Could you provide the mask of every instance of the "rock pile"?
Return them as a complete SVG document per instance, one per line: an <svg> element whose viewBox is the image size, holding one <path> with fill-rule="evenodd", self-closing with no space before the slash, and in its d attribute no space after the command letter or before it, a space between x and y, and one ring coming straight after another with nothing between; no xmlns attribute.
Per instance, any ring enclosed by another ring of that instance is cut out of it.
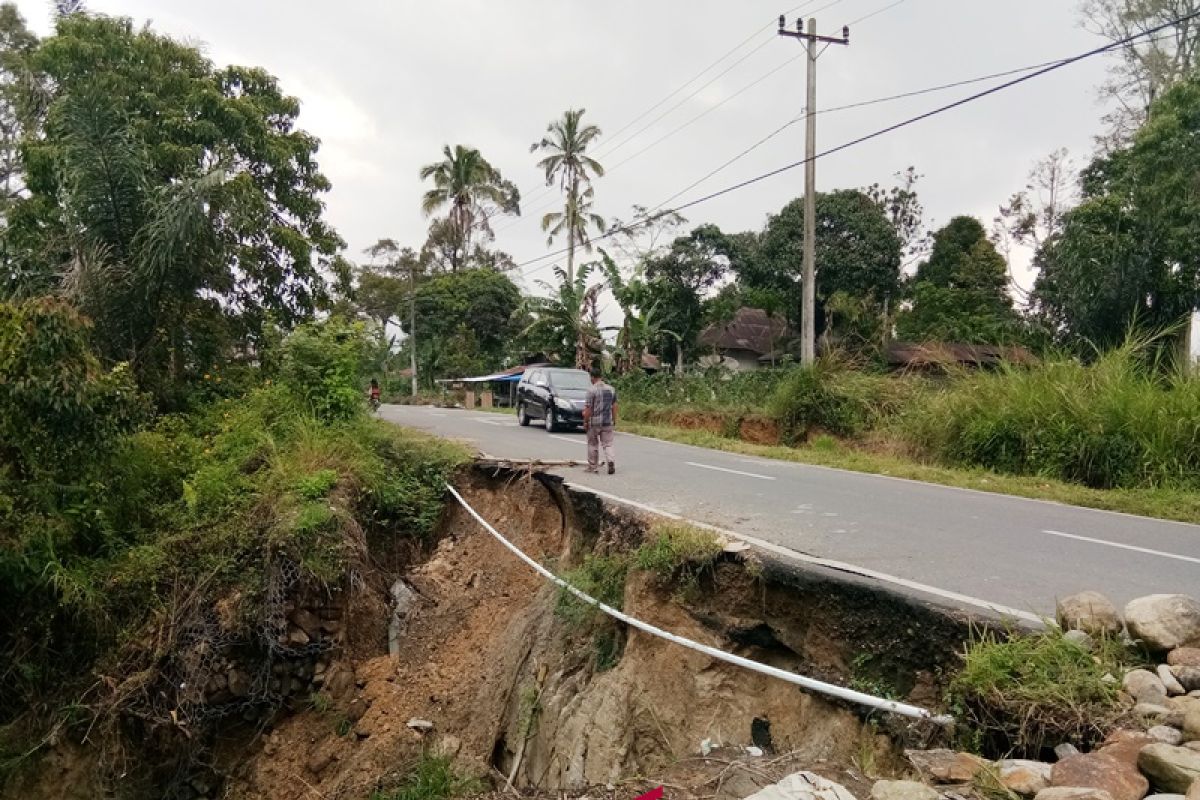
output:
<svg viewBox="0 0 1200 800"><path fill-rule="evenodd" d="M1085 647L1094 647L1098 638L1128 637L1160 661L1153 669L1133 669L1118 679L1140 729L1114 731L1094 752L1082 753L1068 742L1056 749L1056 763L1025 760L988 761L950 750L906 751L913 769L926 782L939 786L996 784L1019 797L1037 800L1142 800L1147 797L1171 800L1200 800L1200 602L1185 595L1153 595L1130 601L1121 615L1107 598L1096 592L1083 592L1058 601L1056 618L1069 639ZM874 794L881 798L898 796L896 787L882 783ZM921 796L913 789L909 796Z"/></svg>

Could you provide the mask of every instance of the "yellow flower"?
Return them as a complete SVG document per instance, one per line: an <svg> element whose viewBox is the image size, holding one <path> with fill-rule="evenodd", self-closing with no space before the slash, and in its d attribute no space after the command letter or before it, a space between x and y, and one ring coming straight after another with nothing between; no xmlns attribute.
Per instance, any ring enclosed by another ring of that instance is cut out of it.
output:
<svg viewBox="0 0 1200 800"><path fill-rule="evenodd" d="M209 380L210 379L210 375L207 373L206 372L203 376L204 381L205 380Z"/></svg>

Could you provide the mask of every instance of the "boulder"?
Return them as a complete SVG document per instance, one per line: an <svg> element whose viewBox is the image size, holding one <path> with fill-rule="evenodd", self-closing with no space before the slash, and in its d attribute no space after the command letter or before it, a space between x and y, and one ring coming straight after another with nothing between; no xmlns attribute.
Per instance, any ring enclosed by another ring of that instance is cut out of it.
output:
<svg viewBox="0 0 1200 800"><path fill-rule="evenodd" d="M961 783L970 782L980 770L989 765L988 761L972 754L945 749L933 750L906 750L905 755L920 775L939 783Z"/></svg>
<svg viewBox="0 0 1200 800"><path fill-rule="evenodd" d="M1162 682L1168 695L1175 696L1186 694L1187 690L1178 679L1169 665L1161 664L1156 668L1156 674Z"/></svg>
<svg viewBox="0 0 1200 800"><path fill-rule="evenodd" d="M1059 600L1056 607L1056 617L1059 625L1064 631L1079 630L1093 636L1115 636L1121 633L1123 625L1115 607L1107 597L1095 591L1084 591Z"/></svg>
<svg viewBox="0 0 1200 800"><path fill-rule="evenodd" d="M749 796L746 800L856 800L853 794L841 785L810 772L798 772L787 776L783 780L762 789Z"/></svg>
<svg viewBox="0 0 1200 800"><path fill-rule="evenodd" d="M937 791L926 785L915 781L899 780L879 780L872 787L870 797L874 800L940 800L940 796Z"/></svg>
<svg viewBox="0 0 1200 800"><path fill-rule="evenodd" d="M1160 705L1165 704L1167 697L1167 691L1163 683L1156 674L1144 669L1134 669L1125 675L1122 684L1123 689L1138 703L1156 704Z"/></svg>
<svg viewBox="0 0 1200 800"><path fill-rule="evenodd" d="M1173 650L1167 655L1167 663L1171 666L1189 666L1200 667L1200 647L1181 647Z"/></svg>
<svg viewBox="0 0 1200 800"><path fill-rule="evenodd" d="M1119 730L1114 732L1108 737L1097 751L1118 761L1128 769L1134 771L1138 770L1138 755L1143 748L1151 744L1159 743L1158 739L1146 733L1139 731Z"/></svg>
<svg viewBox="0 0 1200 800"><path fill-rule="evenodd" d="M1189 692L1200 690L1200 667L1190 666L1175 666L1170 668L1172 674L1185 691Z"/></svg>
<svg viewBox="0 0 1200 800"><path fill-rule="evenodd" d="M1042 790L1035 796L1035 800L1113 800L1108 792L1099 789L1079 787L1051 787Z"/></svg>
<svg viewBox="0 0 1200 800"><path fill-rule="evenodd" d="M1044 762L1028 760L1012 759L1000 761L996 763L997 774L1000 782L1004 787L1015 793L1024 797L1032 797L1049 786L1053 765Z"/></svg>
<svg viewBox="0 0 1200 800"><path fill-rule="evenodd" d="M1188 596L1179 594L1158 594L1135 599L1126 605L1124 614L1130 637L1141 641L1149 649L1156 652L1166 652L1180 647L1200 645L1200 602Z"/></svg>
<svg viewBox="0 0 1200 800"><path fill-rule="evenodd" d="M1178 729L1168 726L1159 725L1151 728L1146 733L1159 742L1175 746L1180 745L1184 741L1183 733Z"/></svg>
<svg viewBox="0 0 1200 800"><path fill-rule="evenodd" d="M1141 719L1163 724L1171 724L1165 721L1170 718L1175 714L1177 710L1164 704L1156 703L1137 703L1132 710L1133 715Z"/></svg>
<svg viewBox="0 0 1200 800"><path fill-rule="evenodd" d="M1200 741L1200 708L1195 708L1190 710L1185 714L1180 739L1181 742L1185 741L1187 742Z"/></svg>
<svg viewBox="0 0 1200 800"><path fill-rule="evenodd" d="M1139 766L1143 773L1149 777L1157 788L1170 793L1186 793L1194 780L1200 779L1200 752L1181 747L1176 747L1165 744L1154 744L1146 747L1139 753Z"/></svg>
<svg viewBox="0 0 1200 800"><path fill-rule="evenodd" d="M321 621L319 617L310 610L306 608L300 608L291 612L288 616L289 621L295 626L304 631L309 638L315 640L320 638L321 628Z"/></svg>
<svg viewBox="0 0 1200 800"><path fill-rule="evenodd" d="M1057 759L1061 760L1074 755L1078 755L1080 752L1077 747L1070 743L1065 742L1059 744L1054 748L1054 752Z"/></svg>
<svg viewBox="0 0 1200 800"><path fill-rule="evenodd" d="M1099 789L1108 792L1114 800L1142 800L1149 790L1149 782L1136 768L1106 753L1098 752L1075 755L1055 763L1051 774L1051 787L1075 787Z"/></svg>

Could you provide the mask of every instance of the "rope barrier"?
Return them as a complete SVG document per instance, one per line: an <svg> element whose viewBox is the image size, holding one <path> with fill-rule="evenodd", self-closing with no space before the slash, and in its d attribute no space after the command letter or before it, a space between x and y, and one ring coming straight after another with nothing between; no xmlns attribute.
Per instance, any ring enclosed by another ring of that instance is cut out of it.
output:
<svg viewBox="0 0 1200 800"><path fill-rule="evenodd" d="M942 726L953 724L953 718L948 715L936 715L927 709L882 698L803 676L754 661L677 635L630 616L588 595L552 573L509 541L477 512L452 485L447 484L447 489L463 508L490 534L512 553L542 576L583 602L596 608L609 616L646 633L725 662L794 684L808 690L860 705L917 719L928 720Z"/></svg>

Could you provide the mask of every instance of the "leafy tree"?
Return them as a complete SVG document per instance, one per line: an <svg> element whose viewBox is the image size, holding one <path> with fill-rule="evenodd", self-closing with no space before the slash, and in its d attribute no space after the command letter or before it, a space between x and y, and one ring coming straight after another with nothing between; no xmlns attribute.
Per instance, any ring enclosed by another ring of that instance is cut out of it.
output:
<svg viewBox="0 0 1200 800"><path fill-rule="evenodd" d="M498 214L519 215L519 191L513 183L503 178L499 170L494 167L475 149L456 144L453 150L447 144L443 149L443 160L423 166L419 172L421 180L432 180L433 186L422 198L422 211L429 216L441 207L448 207L448 214L444 225L431 229L431 239L436 234L441 240L439 245L447 255L451 272L464 267L467 258L472 251L473 237L477 232L490 242L494 237L489 218Z"/></svg>
<svg viewBox="0 0 1200 800"><path fill-rule="evenodd" d="M1116 61L1109 71L1109 79L1101 88L1101 99L1115 102L1116 108L1105 117L1110 130L1105 143L1110 149L1125 146L1145 120L1150 106L1176 83L1191 76L1200 65L1200 19L1195 16L1200 10L1200 0L1085 0L1081 5L1083 27L1111 41L1118 41L1178 19L1185 20L1153 38L1148 37L1114 51Z"/></svg>
<svg viewBox="0 0 1200 800"><path fill-rule="evenodd" d="M581 123L586 109L568 109L562 118L549 123L545 137L531 146L530 151L547 153L537 166L544 172L547 186L553 185L556 179L565 195L565 204L562 212L550 212L543 217L542 228L550 233L549 242L565 234L567 241L567 285L574 285L575 248L581 247L590 252L589 228L605 231L604 219L591 211L591 202L594 195L591 176L602 177L605 171L600 163L587 154L588 147L602 134L596 125Z"/></svg>
<svg viewBox="0 0 1200 800"><path fill-rule="evenodd" d="M465 271L434 276L426 279L416 290L416 323L420 336L421 372L430 380L436 375L446 376L454 363L462 366L462 354L473 347L480 361L471 362L486 370L498 366L515 331L514 315L522 303L520 291L507 276L494 270L473 269ZM458 354L450 360L451 350ZM405 320L404 329L410 330Z"/></svg>
<svg viewBox="0 0 1200 800"><path fill-rule="evenodd" d="M666 339L672 339L678 343L681 338L679 334L663 326L663 298L642 278L636 275L628 280L623 277L619 268L607 253L601 250L603 268L608 277L609 286L624 315L623 323L617 330L614 357L614 368L620 375L641 369L645 355Z"/></svg>
<svg viewBox="0 0 1200 800"><path fill-rule="evenodd" d="M33 79L22 102L39 112L22 134L26 193L10 210L5 238L12 261L1 294L23 296L67 291L96 321L95 338L108 361L130 360L143 383L167 373L175 380L206 369L198 359L210 331L224 329L227 340L258 336L269 315L288 327L328 302L327 275L345 271L338 253L343 243L324 221L321 194L330 187L314 162L317 140L294 127L300 103L281 92L275 79L262 70L238 67L217 69L195 49L139 27L127 19L72 14L58 19L55 35L42 41L25 61Z"/></svg>
<svg viewBox="0 0 1200 800"><path fill-rule="evenodd" d="M1194 77L1176 84L1154 103L1150 118L1129 147L1098 159L1083 174L1084 201L1062 217L1062 230L1043 244L1035 261L1041 270L1033 293L1034 306L1066 342L1107 348L1123 342L1131 326L1155 330L1173 325L1200 303L1200 202L1194 189L1200 182L1200 154L1194 144L1200 133L1200 80Z"/></svg>
<svg viewBox="0 0 1200 800"><path fill-rule="evenodd" d="M3 194L0 198L0 218L7 218L9 207L20 195L24 185L19 145L29 113L28 98L32 77L28 68L28 60L38 43L37 37L30 32L15 5L6 2L0 6L0 180L3 184ZM4 273L7 269L7 249L1 241L0 247L4 248L0 270L0 281L4 280Z"/></svg>
<svg viewBox="0 0 1200 800"><path fill-rule="evenodd" d="M817 330L826 329L825 304L837 292L865 299L876 314L896 299L900 290L901 243L891 222L880 206L864 193L855 189L818 194L816 205L816 264ZM800 321L804 223L804 202L798 198L770 217L756 247L748 248L750 256L740 261L739 278L744 286L786 297L789 322L798 329Z"/></svg>
<svg viewBox="0 0 1200 800"><path fill-rule="evenodd" d="M897 317L897 332L900 338L912 341L941 341L975 343L1009 343L1019 335L1019 320L1007 290L1007 265L988 238L984 227L973 217L959 216L934 234L930 258L920 265L914 278L910 295L912 306Z"/></svg>
<svg viewBox="0 0 1200 800"><path fill-rule="evenodd" d="M27 300L18 304L0 303L0 502L6 497L4 482L46 479L78 480L87 465L114 445L118 433L131 427L141 416L137 394L125 366L105 372L88 345L88 324L69 304L53 298Z"/></svg>
<svg viewBox="0 0 1200 800"><path fill-rule="evenodd" d="M686 362L688 348L692 346L708 321L706 310L707 295L728 275L731 262L738 256L737 244L716 226L710 224L697 227L687 236L677 237L665 252L647 262L645 272L649 292L656 304L656 323L665 331L671 331L650 344L662 355L669 355L679 368Z"/></svg>
<svg viewBox="0 0 1200 800"><path fill-rule="evenodd" d="M904 262L907 264L924 256L931 246L930 237L925 227L924 210L915 189L916 184L922 176L916 173L915 167L910 166L904 172L896 173L897 184L887 189L876 183L862 190L886 215L901 243Z"/></svg>

